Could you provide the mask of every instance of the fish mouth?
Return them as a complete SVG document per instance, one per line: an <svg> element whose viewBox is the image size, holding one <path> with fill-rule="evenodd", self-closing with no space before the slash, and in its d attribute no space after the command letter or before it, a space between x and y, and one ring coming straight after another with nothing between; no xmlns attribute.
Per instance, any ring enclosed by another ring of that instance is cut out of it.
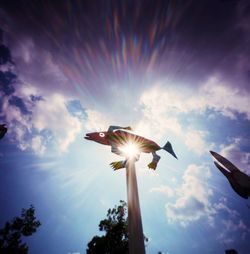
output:
<svg viewBox="0 0 250 254"><path fill-rule="evenodd" d="M88 140L92 140L92 139L89 134L86 134L84 138Z"/></svg>

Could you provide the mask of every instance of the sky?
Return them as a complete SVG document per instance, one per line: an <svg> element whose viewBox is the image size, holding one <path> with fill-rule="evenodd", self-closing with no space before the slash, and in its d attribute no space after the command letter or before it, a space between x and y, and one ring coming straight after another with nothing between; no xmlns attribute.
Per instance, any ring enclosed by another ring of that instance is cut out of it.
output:
<svg viewBox="0 0 250 254"><path fill-rule="evenodd" d="M170 141L179 159L177 160L163 150L158 153L161 157L156 171L148 170L147 165L152 159L151 154L142 154L136 166L144 235L149 238L146 249L147 254L162 252L166 254L196 253L213 254L225 253L225 249L235 248L240 254L250 254L250 232L249 201L243 199L232 190L228 182L215 166L209 150L216 151L230 160L245 173L250 175L250 53L250 2L242 0L193 1L113 0L13 1L1 0L0 5L0 25L1 31L0 44L0 123L7 123L8 131L4 138L0 140L0 228L8 220L20 214L22 208L28 208L32 203L35 207L36 214L42 225L32 237L26 239L31 254L78 254L86 253L87 244L98 231L99 221L105 218L108 209L126 199L126 173L124 169L114 172L108 164L121 158L110 152L110 148L84 139L86 133L96 131L106 131L110 125L131 126L135 133L155 141L161 146Z"/></svg>

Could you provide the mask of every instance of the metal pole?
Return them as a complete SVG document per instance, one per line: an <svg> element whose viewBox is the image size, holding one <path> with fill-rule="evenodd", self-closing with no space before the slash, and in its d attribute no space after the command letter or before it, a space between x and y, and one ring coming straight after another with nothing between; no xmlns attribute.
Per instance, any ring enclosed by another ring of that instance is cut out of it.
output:
<svg viewBox="0 0 250 254"><path fill-rule="evenodd" d="M127 160L126 167L127 192L128 214L128 222L129 244L129 254L145 254L144 236L143 233L141 216L138 191L136 175L135 164L136 158L132 158Z"/></svg>

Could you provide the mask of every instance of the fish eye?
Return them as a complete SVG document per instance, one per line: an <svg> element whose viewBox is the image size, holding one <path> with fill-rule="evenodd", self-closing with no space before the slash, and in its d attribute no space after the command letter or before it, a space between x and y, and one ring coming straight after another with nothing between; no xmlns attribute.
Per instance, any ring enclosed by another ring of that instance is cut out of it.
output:
<svg viewBox="0 0 250 254"><path fill-rule="evenodd" d="M101 137L104 137L106 135L103 133L99 133L100 138Z"/></svg>

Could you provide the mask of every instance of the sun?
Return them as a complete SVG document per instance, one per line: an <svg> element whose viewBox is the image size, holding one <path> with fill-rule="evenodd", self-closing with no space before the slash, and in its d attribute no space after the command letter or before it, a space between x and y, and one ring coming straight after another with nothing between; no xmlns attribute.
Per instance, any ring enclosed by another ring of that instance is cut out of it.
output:
<svg viewBox="0 0 250 254"><path fill-rule="evenodd" d="M132 158L137 156L140 152L138 147L135 143L129 142L131 143L126 143L124 146L120 147L119 148L120 151L124 153L123 154L127 157Z"/></svg>

